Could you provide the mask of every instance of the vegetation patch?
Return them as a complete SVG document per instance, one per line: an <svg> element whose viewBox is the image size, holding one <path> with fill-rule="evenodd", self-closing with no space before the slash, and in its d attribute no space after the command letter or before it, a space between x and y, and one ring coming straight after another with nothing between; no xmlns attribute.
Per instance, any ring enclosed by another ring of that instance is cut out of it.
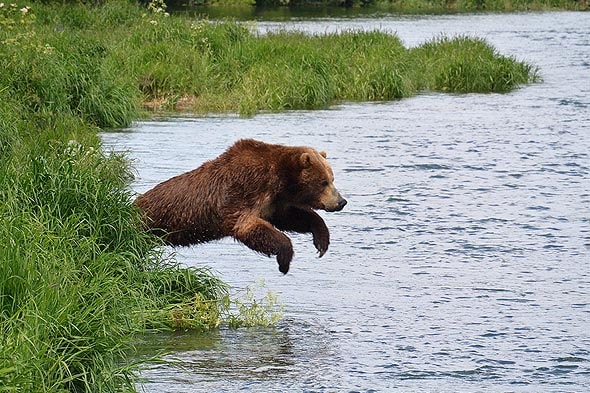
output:
<svg viewBox="0 0 590 393"><path fill-rule="evenodd" d="M344 101L389 100L411 96L426 90L452 92L505 92L540 79L535 67L498 53L488 44L479 38L459 37L438 38L411 49L404 47L397 36L375 31L371 32L351 31L335 34L309 35L304 33L280 31L261 35L248 23L196 21L186 18L171 18L158 13L145 16L129 35L123 36L111 53L118 68L137 81L144 101L154 108L157 103L165 110L187 110L198 113L217 112L238 112L243 115L251 115L261 111L273 111L322 108Z"/></svg>
<svg viewBox="0 0 590 393"><path fill-rule="evenodd" d="M489 44L479 38L459 37L438 38L411 49L404 47L397 36L379 32L349 31L337 34L312 35L282 31L260 35L252 24L232 22L212 22L168 15L162 3L151 6L151 11L127 3L111 2L99 8L76 6L61 7L43 6L37 13L37 18L27 24L20 23L4 39L8 68L13 74L7 85L11 91L25 92L27 109L33 111L65 111L101 127L122 126L139 116L141 109L182 110L199 113L216 112L238 112L246 116L262 111L323 108L342 101L389 100L411 96L425 90L452 92L505 92L540 79L536 68L496 52Z"/></svg>

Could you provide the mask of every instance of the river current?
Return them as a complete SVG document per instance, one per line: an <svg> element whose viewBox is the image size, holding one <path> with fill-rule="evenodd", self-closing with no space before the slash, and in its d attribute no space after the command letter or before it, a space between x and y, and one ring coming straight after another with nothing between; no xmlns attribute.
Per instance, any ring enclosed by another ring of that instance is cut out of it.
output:
<svg viewBox="0 0 590 393"><path fill-rule="evenodd" d="M275 260L260 255L231 240L177 249L177 260L189 266L209 266L230 285L241 288L262 280L284 305L284 317L275 328L222 328L209 334L185 332L150 337L145 347L169 351L174 364L156 364L143 369L141 390L152 392L585 392L590 389L590 13L535 13L381 17L377 19L324 19L257 23L261 31L282 28L318 33L350 29L379 29L398 35L408 47L443 34L483 37L502 53L538 65L544 81L506 94L453 94L425 93L403 100L378 103L345 103L326 110L263 114L247 119L231 116L191 118L161 118L134 124L130 129L102 133L105 149L128 152L138 173L132 188L140 193L173 176L192 169L218 155L239 138L254 138L273 143L312 146L326 151L335 173L335 183L349 203L341 213L322 213L333 238L326 256L318 259L309 235L291 235L296 253L288 275L279 274Z"/></svg>

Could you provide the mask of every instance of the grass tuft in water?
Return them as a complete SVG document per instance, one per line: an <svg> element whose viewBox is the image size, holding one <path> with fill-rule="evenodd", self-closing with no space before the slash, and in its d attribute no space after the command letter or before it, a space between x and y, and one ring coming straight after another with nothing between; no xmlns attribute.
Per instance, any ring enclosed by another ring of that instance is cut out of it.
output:
<svg viewBox="0 0 590 393"><path fill-rule="evenodd" d="M538 70L532 66L509 57L498 54L494 48L482 40L462 36L453 38L443 37L434 39L412 50L412 54L419 69L421 89L462 93L480 93L495 92L499 93L511 91L517 86L541 81Z"/></svg>

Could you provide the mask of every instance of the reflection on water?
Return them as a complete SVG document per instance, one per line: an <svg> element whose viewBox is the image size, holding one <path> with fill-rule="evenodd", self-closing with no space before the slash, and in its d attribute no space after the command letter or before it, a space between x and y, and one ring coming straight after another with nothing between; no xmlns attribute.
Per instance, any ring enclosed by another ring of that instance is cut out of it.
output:
<svg viewBox="0 0 590 393"><path fill-rule="evenodd" d="M227 20L250 21L254 20L265 21L283 21L297 19L343 18L357 18L361 17L372 18L376 18L384 15L384 12L375 8L365 7L355 7L347 8L339 6L312 6L268 7L259 6L255 7L223 7L215 6L211 7L203 6L191 6L188 4L169 4L168 10L174 14L182 14L199 18L214 20Z"/></svg>
<svg viewBox="0 0 590 393"><path fill-rule="evenodd" d="M279 390L289 386L305 386L311 389L321 388L322 383L334 387L335 381L330 378L330 369L325 366L323 377L317 378L319 368L330 363L336 355L329 338L329 332L325 331L325 326L286 319L276 328L223 329L207 333L188 332L169 334L159 334L154 337L147 336L145 346L140 346L147 355L163 350L175 352L178 356L172 360L176 367L172 367L168 364L154 364L145 372L149 375L151 391L169 391L172 385L174 391L188 392L195 391L195 386L201 386L205 383L208 391L223 391L228 388L227 380L228 372L238 381L254 391L260 388L265 391L269 388ZM307 336L306 341L298 338L303 334ZM309 359L315 359L314 364L310 364ZM296 332L292 332L294 325Z"/></svg>
<svg viewBox="0 0 590 393"><path fill-rule="evenodd" d="M534 392L586 391L590 385L590 204L590 85L586 83L590 74L590 13L509 14L505 20L495 15L419 18L414 21L375 20L376 26L395 31L406 41L421 42L446 30L480 30L500 50L539 65L546 82L508 94L468 95L424 94L397 102L344 104L328 110L259 115L249 120L233 116L157 120L139 123L129 130L102 134L106 148L129 151L138 171L134 189L141 193L161 181L217 156L239 138L251 137L275 143L311 145L328 152L338 187L350 202L341 213L321 213L331 230L332 243L326 255L318 260L309 236L293 235L295 256L290 273L282 277L273 261L229 240L178 250L180 261L188 265L210 265L227 282L240 288L264 278L285 305L285 319L274 329L225 329L205 334L186 333L148 337L145 350L166 349L175 365L153 365L142 372L144 389L149 392L238 391L275 392L398 391L409 392L503 391Z"/></svg>

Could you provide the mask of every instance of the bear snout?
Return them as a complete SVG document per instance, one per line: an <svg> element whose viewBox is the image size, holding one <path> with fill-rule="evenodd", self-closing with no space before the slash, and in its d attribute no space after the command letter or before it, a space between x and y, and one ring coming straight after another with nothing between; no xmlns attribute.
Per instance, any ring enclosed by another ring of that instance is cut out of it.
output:
<svg viewBox="0 0 590 393"><path fill-rule="evenodd" d="M347 202L348 201L340 196L339 197L335 204L329 204L324 205L324 210L328 212L334 212L341 211L347 203Z"/></svg>
<svg viewBox="0 0 590 393"><path fill-rule="evenodd" d="M339 199L336 208L332 211L341 211L347 203L347 200L341 197Z"/></svg>

